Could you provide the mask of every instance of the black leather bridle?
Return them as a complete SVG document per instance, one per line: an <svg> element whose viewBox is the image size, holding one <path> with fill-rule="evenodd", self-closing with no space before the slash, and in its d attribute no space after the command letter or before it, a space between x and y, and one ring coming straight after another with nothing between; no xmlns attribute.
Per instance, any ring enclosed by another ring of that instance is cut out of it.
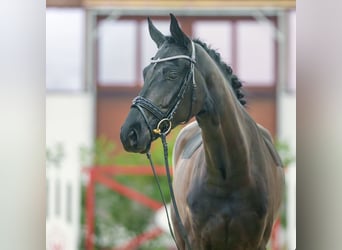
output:
<svg viewBox="0 0 342 250"><path fill-rule="evenodd" d="M187 76L183 82L177 95L174 105L169 108L168 111L164 112L150 100L142 96L138 96L133 99L131 108L137 108L142 115L150 132L151 137L151 141L160 135L162 141L164 153L164 159L170 193L172 203L181 235L188 250L192 249L189 242L185 228L181 220L175 198L172 183L168 160L168 149L166 140L166 136L170 131L172 127L172 121L180 103L183 99L192 77L192 98L188 116L184 122L187 122L191 117L192 109L192 105L196 98L195 95L196 91L195 72L195 46L192 40L192 53L191 57L184 55L178 55L164 58L152 59L150 63L155 64L167 61L179 59L185 59L191 61L191 68ZM151 166L161 195L166 213L170 232L176 244L177 245L171 225L165 199L162 191L160 185L149 150L146 154ZM144 110L146 110L159 120L155 129L150 124Z"/></svg>
<svg viewBox="0 0 342 250"><path fill-rule="evenodd" d="M154 138L162 133L168 134L170 132L172 125L172 121L181 101L183 100L184 96L192 78L192 96L191 105L188 116L184 123L190 119L192 108L192 104L195 99L195 93L196 85L194 68L195 70L195 47L192 41L192 53L191 57L186 55L179 55L163 58L151 59L151 63L155 64L167 61L179 59L185 59L191 61L191 67L189 72L187 76L184 80L177 95L173 106L171 106L165 113L156 105L150 100L142 96L138 96L133 99L131 107L137 108L142 115L147 126L150 132L151 138L151 142ZM155 127L150 124L145 113L145 109L146 110L151 113L158 121Z"/></svg>

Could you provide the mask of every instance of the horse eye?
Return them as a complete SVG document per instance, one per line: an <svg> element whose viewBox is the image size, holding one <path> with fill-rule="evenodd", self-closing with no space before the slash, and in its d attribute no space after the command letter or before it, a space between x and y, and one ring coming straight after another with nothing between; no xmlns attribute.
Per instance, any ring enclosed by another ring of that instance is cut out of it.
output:
<svg viewBox="0 0 342 250"><path fill-rule="evenodd" d="M173 80L177 79L178 75L178 73L174 71L170 71L169 73L168 71L167 78L167 79L172 80Z"/></svg>

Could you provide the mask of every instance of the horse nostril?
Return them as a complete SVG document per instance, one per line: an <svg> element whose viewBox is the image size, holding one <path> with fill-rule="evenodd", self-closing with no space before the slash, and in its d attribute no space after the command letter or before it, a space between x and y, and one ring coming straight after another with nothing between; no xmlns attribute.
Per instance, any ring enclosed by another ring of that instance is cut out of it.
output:
<svg viewBox="0 0 342 250"><path fill-rule="evenodd" d="M133 129L128 133L128 137L129 143L131 146L136 146L137 144L137 134L135 130Z"/></svg>

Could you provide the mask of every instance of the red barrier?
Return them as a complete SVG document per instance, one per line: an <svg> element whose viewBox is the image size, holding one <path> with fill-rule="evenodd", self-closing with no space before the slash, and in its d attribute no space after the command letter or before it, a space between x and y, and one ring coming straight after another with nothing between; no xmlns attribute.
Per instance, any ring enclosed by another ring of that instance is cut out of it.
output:
<svg viewBox="0 0 342 250"><path fill-rule="evenodd" d="M280 244L279 240L280 229L281 225L280 218L278 217L275 222L273 226L272 232L271 235L271 249L274 250L280 250Z"/></svg>
<svg viewBox="0 0 342 250"><path fill-rule="evenodd" d="M149 240L153 239L157 237L164 232L160 229L158 228L155 228L138 236L130 241L128 244L115 250L129 250L136 249L136 248Z"/></svg>
<svg viewBox="0 0 342 250"><path fill-rule="evenodd" d="M125 186L126 185L121 184L114 180L100 174L96 174L95 177L96 182L100 183L115 191L124 196L141 204L155 211L159 209L162 205L162 203L156 201L130 188Z"/></svg>
<svg viewBox="0 0 342 250"><path fill-rule="evenodd" d="M162 207L162 203L156 201L145 195L116 181L112 178L108 177L108 175L114 176L119 175L153 175L151 167L147 166L138 167L128 166L123 167L119 166L110 166L106 167L94 166L95 167L85 168L84 172L88 174L89 178L86 191L86 237L85 242L86 250L94 250L94 230L95 220L94 216L95 200L95 187L96 183L104 185L108 188L155 211ZM138 235L124 246L117 249L118 250L125 250L134 249L145 242L159 236L162 232L160 228L156 228ZM156 167L155 170L158 175L166 175L166 170L162 167Z"/></svg>
<svg viewBox="0 0 342 250"><path fill-rule="evenodd" d="M85 245L87 250L91 250L93 249L94 231L94 216L95 196L95 192L94 187L95 189L94 174L94 169L89 169L88 173L89 175L89 180L86 191L86 245Z"/></svg>

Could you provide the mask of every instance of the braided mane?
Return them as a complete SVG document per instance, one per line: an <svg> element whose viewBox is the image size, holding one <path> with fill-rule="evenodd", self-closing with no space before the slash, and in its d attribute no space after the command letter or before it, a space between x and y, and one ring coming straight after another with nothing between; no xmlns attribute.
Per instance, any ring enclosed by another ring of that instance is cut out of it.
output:
<svg viewBox="0 0 342 250"><path fill-rule="evenodd" d="M217 64L232 87L234 91L237 98L242 105L246 105L246 101L244 97L245 96L242 91L242 84L240 80L238 78L233 72L232 68L222 61L221 56L218 52L213 49L210 48L207 44L203 42L198 39L194 39L193 41L201 46Z"/></svg>

